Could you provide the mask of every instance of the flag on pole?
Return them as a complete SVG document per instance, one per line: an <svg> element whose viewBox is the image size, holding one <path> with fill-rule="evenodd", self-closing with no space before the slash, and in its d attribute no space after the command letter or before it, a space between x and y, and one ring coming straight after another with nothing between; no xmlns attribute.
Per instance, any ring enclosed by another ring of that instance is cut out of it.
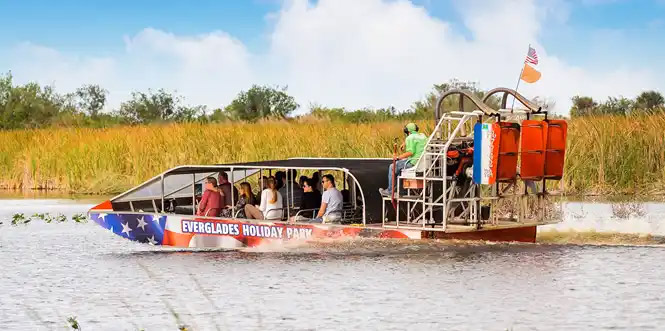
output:
<svg viewBox="0 0 665 331"><path fill-rule="evenodd" d="M541 75L541 73L529 65L525 63L522 72L521 76L521 80L522 80L528 83L534 83L540 79Z"/></svg>
<svg viewBox="0 0 665 331"><path fill-rule="evenodd" d="M524 62L524 66L521 74L520 79L528 83L534 83L541 78L541 73L532 67L530 64L534 65L538 65L538 57L536 53L535 49L530 46L526 58Z"/></svg>
<svg viewBox="0 0 665 331"><path fill-rule="evenodd" d="M538 63L538 57L536 53L535 49L530 46L525 60L525 63L530 63L534 65L537 65Z"/></svg>

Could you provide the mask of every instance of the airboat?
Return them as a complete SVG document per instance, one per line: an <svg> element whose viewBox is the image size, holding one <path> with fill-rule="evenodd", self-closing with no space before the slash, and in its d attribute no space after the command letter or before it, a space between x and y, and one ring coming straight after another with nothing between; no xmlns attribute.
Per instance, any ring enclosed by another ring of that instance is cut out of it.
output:
<svg viewBox="0 0 665 331"><path fill-rule="evenodd" d="M389 158L305 158L211 165L183 165L170 169L123 193L92 208L88 214L90 219L118 236L134 241L156 245L197 248L234 248L297 240L307 241L329 238L368 237L372 238L435 239L535 242L538 226L559 222L556 183L562 179L566 144L567 124L565 120L548 118L548 112L512 89L498 88L487 92L482 99L466 90L451 90L438 98L435 110L435 126L428 138L424 152L415 166L396 174L396 188L393 196L383 197L377 189L385 186L389 167L393 160ZM282 220L256 220L240 218L236 210L228 217L211 217L195 216L205 178L226 173L231 183L249 182L260 189L263 177L272 175L277 171L285 171L287 176ZM294 185L293 170L302 174L333 174L344 197L342 216L334 223L313 223L301 220ZM519 107L507 109L507 100L512 97Z"/></svg>

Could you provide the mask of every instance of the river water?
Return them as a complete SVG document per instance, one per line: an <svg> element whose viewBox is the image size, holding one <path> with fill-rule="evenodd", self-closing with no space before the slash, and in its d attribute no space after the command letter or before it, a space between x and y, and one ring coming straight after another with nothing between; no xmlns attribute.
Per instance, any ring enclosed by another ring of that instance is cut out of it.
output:
<svg viewBox="0 0 665 331"><path fill-rule="evenodd" d="M601 245L591 242L580 244L501 244L440 241L356 240L302 244L298 246L198 252L158 248L123 240L94 224L32 222L26 225L12 226L8 222L17 211L29 215L38 212L62 213L68 216L85 211L102 199L81 200L55 199L18 199L6 197L0 200L0 291L0 326L12 330L50 330L67 328L67 317L76 317L83 330L177 330L179 325L187 325L190 330L254 330L258 329L319 330L361 329L366 330L594 330L598 329L661 330L665 327L665 247L656 240L650 245L634 245L633 241ZM563 205L563 223L539 229L539 236L556 230L599 231L665 235L665 203L623 204L568 202Z"/></svg>

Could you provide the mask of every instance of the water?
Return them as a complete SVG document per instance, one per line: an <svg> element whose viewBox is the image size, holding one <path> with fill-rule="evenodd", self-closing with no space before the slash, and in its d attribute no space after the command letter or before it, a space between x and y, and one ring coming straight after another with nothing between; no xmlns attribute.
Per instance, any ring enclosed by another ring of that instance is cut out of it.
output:
<svg viewBox="0 0 665 331"><path fill-rule="evenodd" d="M9 226L6 220L16 213L50 212L71 215L84 212L97 201L0 199L0 254L0 324L6 329L64 329L67 317L76 316L84 330L176 330L181 323L195 330L315 329L460 330L662 329L665 319L665 248L661 245L601 245L501 244L421 241L357 240L319 243L289 247L254 248L238 251L195 252L161 249L124 240L93 224L47 224L37 221L25 226ZM664 234L665 205L656 203L641 205L642 212L620 212L610 204L570 203L564 206L564 223L540 229L544 231L573 229Z"/></svg>

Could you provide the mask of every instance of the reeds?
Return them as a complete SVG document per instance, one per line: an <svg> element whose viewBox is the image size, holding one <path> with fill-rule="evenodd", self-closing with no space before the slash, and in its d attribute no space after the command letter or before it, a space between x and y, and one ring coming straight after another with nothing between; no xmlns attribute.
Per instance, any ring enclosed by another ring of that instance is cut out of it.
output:
<svg viewBox="0 0 665 331"><path fill-rule="evenodd" d="M172 124L141 126L117 127L105 129L76 128L0 131L0 181L5 188L30 188L63 189L76 192L95 193L110 193L125 190L171 167L184 164L211 164L297 157L385 157L390 156L393 137L400 137L403 123L391 122L371 124L333 124L322 121L310 120L306 121L269 121L256 123L190 124Z"/></svg>
<svg viewBox="0 0 665 331"><path fill-rule="evenodd" d="M569 192L595 193L662 194L665 183L665 114L658 113L649 115L607 116L593 116L576 118L569 121L568 142L565 166L565 186Z"/></svg>
<svg viewBox="0 0 665 331"><path fill-rule="evenodd" d="M177 124L118 127L102 129L84 128L64 128L0 131L0 186L7 188L34 188L57 189L88 193L113 193L123 191L173 166L185 164L209 164L276 159L304 156L311 157L390 157L393 140L402 137L402 123L397 121L363 124L332 123L311 118L297 121L265 121L257 123ZM665 182L665 114L652 115L583 117L570 120L564 179L567 193L659 193ZM418 123L425 132L430 132L434 123L430 121Z"/></svg>

